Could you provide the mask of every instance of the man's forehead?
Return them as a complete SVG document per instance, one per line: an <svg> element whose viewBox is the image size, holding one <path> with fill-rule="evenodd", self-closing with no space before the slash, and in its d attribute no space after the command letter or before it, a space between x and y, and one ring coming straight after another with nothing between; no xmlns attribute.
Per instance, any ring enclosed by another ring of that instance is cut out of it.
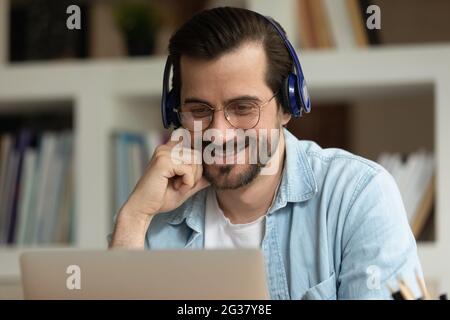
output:
<svg viewBox="0 0 450 320"><path fill-rule="evenodd" d="M242 94L244 88L249 94L248 90L255 91L260 91L265 85L266 55L262 45L255 43L246 43L233 50L226 53L217 58L208 60L199 58L194 58L186 56L181 56L181 70L182 90L185 94L189 94L190 92L210 94L220 92L224 90L228 91L232 91L236 94Z"/></svg>

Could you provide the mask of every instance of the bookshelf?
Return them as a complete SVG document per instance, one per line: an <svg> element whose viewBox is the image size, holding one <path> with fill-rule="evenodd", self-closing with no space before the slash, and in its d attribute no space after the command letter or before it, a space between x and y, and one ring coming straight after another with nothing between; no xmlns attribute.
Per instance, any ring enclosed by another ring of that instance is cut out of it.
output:
<svg viewBox="0 0 450 320"><path fill-rule="evenodd" d="M111 59L57 62L29 62L17 64L6 64L6 21L0 18L0 82L0 117L11 110L11 105L21 105L13 111L18 113L50 103L57 109L61 101L70 101L73 120L73 131L75 142L75 205L75 248L106 248L106 235L111 231L114 204L113 197L113 174L111 135L117 129L141 130L150 129L163 129L160 122L159 101L165 57L161 56L129 59ZM435 241L418 244L420 257L427 278L438 284L438 290L450 290L450 235L446 229L450 224L450 127L447 123L450 115L450 44L429 45L408 45L345 50L332 49L300 52L302 64L307 77L312 101L352 100L367 96L405 96L412 90L430 90L433 95L434 117L434 149L436 164ZM35 250L41 247L2 247L0 251L0 288L19 282L18 257L23 250ZM270 1L253 0L248 2L248 7L266 13L270 13L290 30L296 29L285 22L291 21L293 0L281 3L271 12ZM0 16L7 8L7 1L0 1Z"/></svg>

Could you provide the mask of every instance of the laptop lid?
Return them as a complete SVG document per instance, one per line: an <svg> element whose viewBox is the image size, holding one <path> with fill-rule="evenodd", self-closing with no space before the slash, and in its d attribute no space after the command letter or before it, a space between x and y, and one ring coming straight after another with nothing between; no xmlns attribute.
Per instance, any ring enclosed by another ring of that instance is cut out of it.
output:
<svg viewBox="0 0 450 320"><path fill-rule="evenodd" d="M268 299L268 294L263 256L260 250L251 249L225 250L164 250L160 251L116 250L54 250L23 253L20 258L22 282L25 299L194 299Z"/></svg>

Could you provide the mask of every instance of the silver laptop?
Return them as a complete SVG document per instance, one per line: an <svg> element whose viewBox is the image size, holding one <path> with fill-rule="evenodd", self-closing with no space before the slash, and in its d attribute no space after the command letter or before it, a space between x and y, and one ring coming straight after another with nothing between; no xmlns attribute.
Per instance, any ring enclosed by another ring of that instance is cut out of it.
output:
<svg viewBox="0 0 450 320"><path fill-rule="evenodd" d="M254 249L242 249L238 250L175 250L151 251L105 250L101 251L89 250L55 250L24 253L20 258L22 284L25 299L221 299L268 299L264 261L261 251Z"/></svg>

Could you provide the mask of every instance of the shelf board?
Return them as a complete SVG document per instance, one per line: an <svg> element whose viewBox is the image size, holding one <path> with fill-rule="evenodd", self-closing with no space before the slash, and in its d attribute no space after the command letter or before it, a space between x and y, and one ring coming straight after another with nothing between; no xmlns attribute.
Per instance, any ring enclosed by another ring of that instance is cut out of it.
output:
<svg viewBox="0 0 450 320"><path fill-rule="evenodd" d="M100 60L78 60L63 62L30 62L0 66L0 100L66 99L94 90L111 92L117 95L131 96L160 95L165 57ZM303 68L311 90L316 92L348 90L345 94L360 93L358 89L388 88L394 85L414 85L419 86L432 83L441 74L450 69L450 45L386 47L340 51L336 50L305 52L300 54Z"/></svg>
<svg viewBox="0 0 450 320"><path fill-rule="evenodd" d="M3 261L0 265L0 282L11 281L15 280L20 279L20 275L19 258L22 253L31 251L50 250L62 250L75 249L75 246L59 245L40 246L22 247L0 247L0 261Z"/></svg>

